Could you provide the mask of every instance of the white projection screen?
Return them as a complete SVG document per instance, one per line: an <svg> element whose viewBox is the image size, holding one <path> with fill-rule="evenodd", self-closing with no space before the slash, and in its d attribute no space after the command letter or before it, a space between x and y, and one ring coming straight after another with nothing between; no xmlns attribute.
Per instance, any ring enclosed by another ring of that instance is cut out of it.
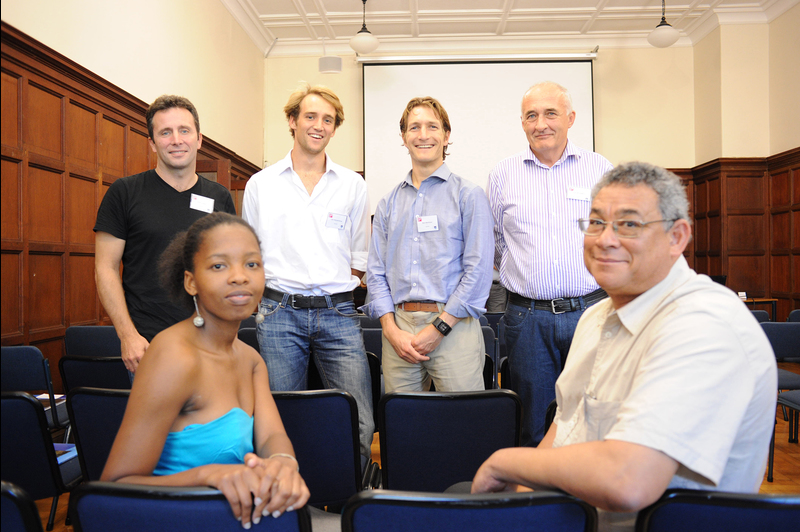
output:
<svg viewBox="0 0 800 532"><path fill-rule="evenodd" d="M489 172L500 160L524 149L528 145L520 122L522 96L529 87L537 82L550 80L564 85L573 97L576 120L569 133L571 141L588 150L594 150L592 60L549 62L539 61L434 63L363 63L364 169L373 214L379 200L404 178L411 167L410 159L399 134L399 120L408 101L416 96L431 96L440 101L449 114L452 128L447 163L451 171L485 188Z"/></svg>

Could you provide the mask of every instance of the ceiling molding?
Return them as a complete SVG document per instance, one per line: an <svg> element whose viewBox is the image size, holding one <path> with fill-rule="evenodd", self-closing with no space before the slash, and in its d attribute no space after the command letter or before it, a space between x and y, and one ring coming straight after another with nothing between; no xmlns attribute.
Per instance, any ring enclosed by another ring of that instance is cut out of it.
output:
<svg viewBox="0 0 800 532"><path fill-rule="evenodd" d="M655 0L578 0L568 8L558 7L557 0L544 0L534 3L529 0L505 0L491 3L492 9L484 9L482 0L438 0L436 10L424 9L428 4L419 0L374 0L367 3L367 25L381 42L374 55L398 55L522 53L587 50L599 45L603 48L649 48L646 38L661 18L661 5ZM348 41L362 24L362 4L356 0L220 0L262 52L272 57L319 56L323 37L329 55L354 56ZM666 20L677 29L681 36L674 47L692 46L722 24L766 24L798 4L799 0L683 0L683 4L670 3L666 8Z"/></svg>

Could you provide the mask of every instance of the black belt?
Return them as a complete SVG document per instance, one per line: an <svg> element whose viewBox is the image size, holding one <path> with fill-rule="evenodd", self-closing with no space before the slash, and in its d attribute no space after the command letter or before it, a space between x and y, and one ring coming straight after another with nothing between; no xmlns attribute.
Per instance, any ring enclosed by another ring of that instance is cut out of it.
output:
<svg viewBox="0 0 800 532"><path fill-rule="evenodd" d="M584 309L596 302L608 296L603 289L598 289L582 297L564 298L559 298L551 300L534 300L509 291L509 303L525 307L530 309L532 302L534 310L545 310L557 314ZM583 298L583 304L580 303Z"/></svg>
<svg viewBox="0 0 800 532"><path fill-rule="evenodd" d="M328 303L325 296L306 296L298 294L288 294L266 287L263 294L266 298L282 302L285 295L288 295L288 305L295 309L324 308L328 308ZM334 294L329 296L332 305L336 305L343 302L353 301L353 291Z"/></svg>

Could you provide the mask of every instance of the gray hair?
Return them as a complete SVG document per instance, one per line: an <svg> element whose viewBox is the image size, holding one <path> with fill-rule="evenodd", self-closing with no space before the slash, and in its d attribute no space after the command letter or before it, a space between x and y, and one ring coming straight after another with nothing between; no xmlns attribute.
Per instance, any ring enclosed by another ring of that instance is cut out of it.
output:
<svg viewBox="0 0 800 532"><path fill-rule="evenodd" d="M691 224L689 213L689 204L685 189L677 175L663 168L645 162L630 162L621 164L606 173L594 187L591 196L593 201L601 189L610 185L617 184L629 187L643 184L651 188L658 195L659 209L664 220L670 220L685 219Z"/></svg>
<svg viewBox="0 0 800 532"><path fill-rule="evenodd" d="M573 110L573 102L572 97L567 88L557 83L550 81L543 81L533 85L527 90L523 96L523 100L531 91L545 88L546 87L552 87L557 89L560 93L564 101L566 109L566 114L570 114Z"/></svg>

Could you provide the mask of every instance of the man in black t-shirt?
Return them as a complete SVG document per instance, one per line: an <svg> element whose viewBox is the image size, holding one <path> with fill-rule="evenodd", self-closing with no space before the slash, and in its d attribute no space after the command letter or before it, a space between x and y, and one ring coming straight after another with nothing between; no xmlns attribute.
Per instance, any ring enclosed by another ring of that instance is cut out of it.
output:
<svg viewBox="0 0 800 532"><path fill-rule="evenodd" d="M155 100L146 113L150 147L157 155L156 169L116 180L105 195L98 211L96 224L95 273L98 294L121 339L122 357L128 370L134 373L153 336L192 314L171 303L158 281L157 264L160 255L177 233L187 230L193 222L211 212L220 211L237 214L228 189L195 174L197 154L202 142L197 111L187 98L164 95ZM120 263L124 267L120 277Z"/></svg>

